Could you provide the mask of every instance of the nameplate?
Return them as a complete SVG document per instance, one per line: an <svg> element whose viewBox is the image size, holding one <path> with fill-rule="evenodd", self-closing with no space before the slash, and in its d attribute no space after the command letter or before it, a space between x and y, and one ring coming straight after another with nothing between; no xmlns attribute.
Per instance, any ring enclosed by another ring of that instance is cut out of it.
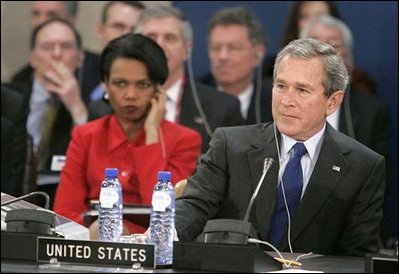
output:
<svg viewBox="0 0 399 274"><path fill-rule="evenodd" d="M56 258L58 262L63 262L94 265L110 265L127 266L131 267L135 264L139 263L141 267L148 267L155 268L155 261L154 244L138 244L115 242L89 241L77 240L60 239L45 237L37 237L37 262L48 262L52 259Z"/></svg>

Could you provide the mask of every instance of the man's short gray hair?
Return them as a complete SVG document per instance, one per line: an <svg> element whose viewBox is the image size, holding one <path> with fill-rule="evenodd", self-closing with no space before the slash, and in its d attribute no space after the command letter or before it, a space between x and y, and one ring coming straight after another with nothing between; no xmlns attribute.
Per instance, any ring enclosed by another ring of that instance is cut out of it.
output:
<svg viewBox="0 0 399 274"><path fill-rule="evenodd" d="M337 18L330 15L322 15L312 19L305 27L300 34L300 38L309 38L309 34L314 27L319 23L330 28L338 29L342 34L343 39L344 47L351 63L353 63L353 56L352 52L353 48L353 36L351 31L349 27L341 20Z"/></svg>
<svg viewBox="0 0 399 274"><path fill-rule="evenodd" d="M300 59L307 59L320 58L324 65L324 71L323 84L325 88L324 94L328 97L338 90L345 91L347 85L349 81L349 74L343 60L336 52L334 48L330 45L314 39L308 38L306 39L298 39L291 42L278 53L275 63L273 78L276 79L276 73L283 58L287 56Z"/></svg>
<svg viewBox="0 0 399 274"><path fill-rule="evenodd" d="M193 34L191 25L187 19L182 12L178 9L174 7L162 6L155 6L150 8L145 9L140 16L135 28L135 33L143 33L143 25L149 20L153 18L172 17L176 18L181 21L181 30L184 42L193 42Z"/></svg>

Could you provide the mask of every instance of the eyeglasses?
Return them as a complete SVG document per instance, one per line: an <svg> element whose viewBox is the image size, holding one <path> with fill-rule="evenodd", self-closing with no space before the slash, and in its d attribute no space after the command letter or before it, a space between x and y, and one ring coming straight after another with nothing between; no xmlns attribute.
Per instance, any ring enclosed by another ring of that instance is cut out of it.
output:
<svg viewBox="0 0 399 274"><path fill-rule="evenodd" d="M69 42L54 43L52 42L46 42L39 44L35 47L43 51L50 52L48 51L52 51L57 47L59 47L61 51L65 52L75 50L77 49L77 45L75 43Z"/></svg>
<svg viewBox="0 0 399 274"><path fill-rule="evenodd" d="M342 47L343 45L342 41L338 39L330 39L327 41L325 42L330 45L336 49L338 49Z"/></svg>

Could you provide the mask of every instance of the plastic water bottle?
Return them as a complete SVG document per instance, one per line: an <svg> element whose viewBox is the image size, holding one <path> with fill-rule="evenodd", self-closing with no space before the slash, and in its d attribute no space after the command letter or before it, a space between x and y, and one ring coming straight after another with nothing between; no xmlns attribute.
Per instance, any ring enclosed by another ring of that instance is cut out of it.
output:
<svg viewBox="0 0 399 274"><path fill-rule="evenodd" d="M175 197L174 188L171 182L171 173L167 171L160 171L158 174L158 179L153 191L152 202L152 208L150 222L150 234L151 240L155 245L155 251L156 265L159 267L172 265L173 261L173 241L175 210Z"/></svg>
<svg viewBox="0 0 399 274"><path fill-rule="evenodd" d="M123 217L122 208L123 208L122 193L121 183L118 179L118 169L114 168L105 168L105 180L102 182L101 187L99 202L99 218L98 216L99 228L98 235L100 241L108 241L115 242L119 241L123 231L123 225L122 221Z"/></svg>

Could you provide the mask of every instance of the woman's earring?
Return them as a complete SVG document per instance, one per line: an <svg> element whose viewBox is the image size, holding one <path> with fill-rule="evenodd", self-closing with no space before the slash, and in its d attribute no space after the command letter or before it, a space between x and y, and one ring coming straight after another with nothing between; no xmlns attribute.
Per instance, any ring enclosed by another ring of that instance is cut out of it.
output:
<svg viewBox="0 0 399 274"><path fill-rule="evenodd" d="M103 96L104 99L108 101L109 97L109 96L108 92L105 92Z"/></svg>

